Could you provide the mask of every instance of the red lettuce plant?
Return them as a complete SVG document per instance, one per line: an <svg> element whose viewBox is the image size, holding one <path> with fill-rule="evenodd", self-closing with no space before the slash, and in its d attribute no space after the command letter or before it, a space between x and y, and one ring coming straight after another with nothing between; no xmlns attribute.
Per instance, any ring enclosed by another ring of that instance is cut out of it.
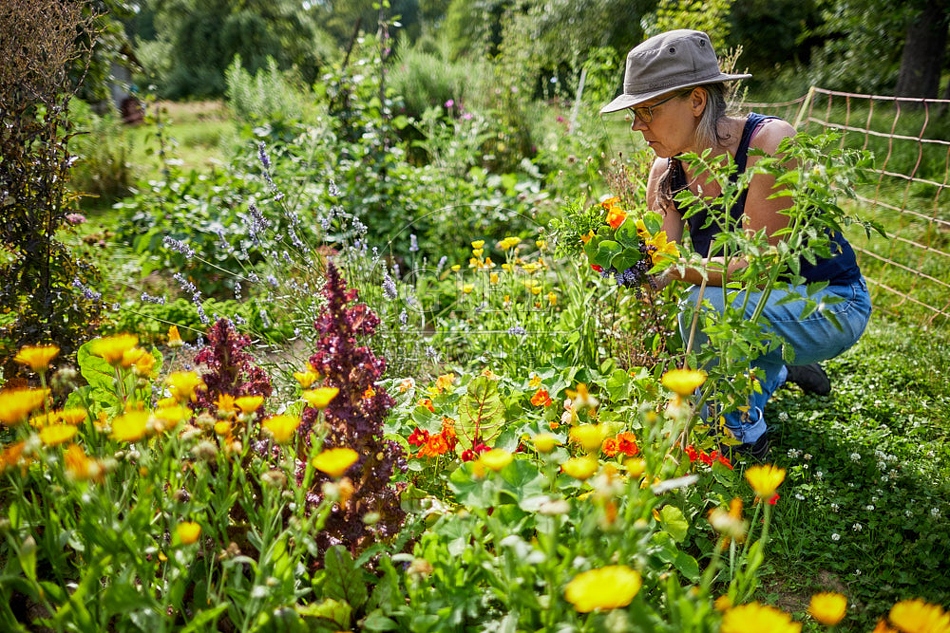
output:
<svg viewBox="0 0 950 633"><path fill-rule="evenodd" d="M194 404L195 410L207 410L213 413L217 411L217 398L222 395L229 395L233 397L261 395L266 398L272 394L273 388L270 379L265 370L258 366L252 356L243 349L250 344L250 338L239 333L228 319L220 318L208 331L208 343L195 356L195 363L204 365L211 370L201 375L207 389L197 392L197 398Z"/></svg>
<svg viewBox="0 0 950 633"><path fill-rule="evenodd" d="M334 264L328 263L323 294L327 302L314 325L320 336L309 362L323 378L325 386L340 390L324 411L320 431L324 436L324 448L349 447L359 453L359 459L347 471L352 491L345 500L335 504L317 541L323 550L337 544L345 545L353 554L375 541L391 538L400 530L405 514L400 506L397 489L390 482L394 469L404 467L404 455L401 447L393 441L383 439L383 423L395 400L376 382L385 372L385 360L375 356L369 347L359 344L357 339L372 336L380 320L365 304L355 304L358 290L348 287ZM310 441L311 431L318 422L319 410L309 407L304 411L300 432L305 443ZM308 501L314 508L324 499L323 484L330 480L319 474L308 496Z"/></svg>

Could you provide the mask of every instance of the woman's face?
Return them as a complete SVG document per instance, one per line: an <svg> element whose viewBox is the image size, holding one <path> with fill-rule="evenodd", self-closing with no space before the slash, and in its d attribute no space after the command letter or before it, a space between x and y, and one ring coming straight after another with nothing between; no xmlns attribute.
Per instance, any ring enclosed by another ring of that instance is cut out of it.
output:
<svg viewBox="0 0 950 633"><path fill-rule="evenodd" d="M634 119L631 129L641 132L645 141L658 157L667 158L698 149L691 146L699 117L704 109L705 91L695 89L684 94L662 95L631 109ZM636 111L645 112L646 117L637 116Z"/></svg>

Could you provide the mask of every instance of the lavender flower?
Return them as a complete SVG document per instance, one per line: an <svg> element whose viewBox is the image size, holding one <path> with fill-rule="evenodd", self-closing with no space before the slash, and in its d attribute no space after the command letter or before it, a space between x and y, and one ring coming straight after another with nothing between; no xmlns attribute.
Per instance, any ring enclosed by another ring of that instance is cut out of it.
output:
<svg viewBox="0 0 950 633"><path fill-rule="evenodd" d="M389 274L385 274L382 284L384 297L389 300L393 300L398 298L398 291L395 283Z"/></svg>
<svg viewBox="0 0 950 633"><path fill-rule="evenodd" d="M159 296L153 296L147 293L148 292L143 292L140 298L142 303L149 303L161 305L165 305L165 297Z"/></svg>
<svg viewBox="0 0 950 633"><path fill-rule="evenodd" d="M97 301L101 300L102 294L93 290L84 285L77 277L72 283L72 286L78 289L87 300L93 301Z"/></svg>
<svg viewBox="0 0 950 633"><path fill-rule="evenodd" d="M410 243L409 252L415 252L419 251L419 248L417 236L414 234L410 234Z"/></svg>
<svg viewBox="0 0 950 633"><path fill-rule="evenodd" d="M183 254L186 258L190 259L195 257L195 251L184 242L171 237L170 235L163 238L163 244L167 247L179 253Z"/></svg>

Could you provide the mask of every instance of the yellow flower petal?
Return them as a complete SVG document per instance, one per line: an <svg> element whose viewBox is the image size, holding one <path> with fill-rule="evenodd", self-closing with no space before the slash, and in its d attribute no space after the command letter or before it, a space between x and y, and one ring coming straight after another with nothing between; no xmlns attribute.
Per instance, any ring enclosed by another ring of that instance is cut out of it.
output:
<svg viewBox="0 0 950 633"><path fill-rule="evenodd" d="M262 424L263 429L277 442L281 444L288 442L294 435L300 423L300 419L287 415L277 415L266 419Z"/></svg>
<svg viewBox="0 0 950 633"><path fill-rule="evenodd" d="M737 606L726 611L721 624L720 633L800 633L802 624L792 621L790 616L782 611L772 607L755 602Z"/></svg>
<svg viewBox="0 0 950 633"><path fill-rule="evenodd" d="M493 448L481 454L478 460L483 466L493 471L498 472L513 461L513 455L507 450L500 448Z"/></svg>
<svg viewBox="0 0 950 633"><path fill-rule="evenodd" d="M339 478L357 461L359 456L354 450L347 447L342 447L325 450L315 457L312 463L315 468L334 478Z"/></svg>
<svg viewBox="0 0 950 633"><path fill-rule="evenodd" d="M705 372L701 370L681 369L673 369L666 372L663 376L661 380L662 385L681 396L686 396L690 395L700 386L705 382L707 376Z"/></svg>
<svg viewBox="0 0 950 633"><path fill-rule="evenodd" d="M815 593L811 598L808 610L812 617L820 623L826 626L833 626L838 624L845 616L847 608L847 599L844 595L834 592Z"/></svg>
<svg viewBox="0 0 950 633"><path fill-rule="evenodd" d="M199 539L201 532L201 525L195 522L181 522L176 527L176 533L180 542L184 545L194 544Z"/></svg>
<svg viewBox="0 0 950 633"><path fill-rule="evenodd" d="M252 413L258 410L264 404L264 397L260 395L249 395L245 396L241 396L235 400L235 404L244 414Z"/></svg>
<svg viewBox="0 0 950 633"><path fill-rule="evenodd" d="M641 588L642 582L640 573L623 565L613 565L580 573L569 582L565 589L565 598L579 613L586 613L597 610L608 610L624 607L630 604Z"/></svg>
<svg viewBox="0 0 950 633"><path fill-rule="evenodd" d="M745 476L757 496L762 499L771 499L780 485L784 481L786 470L772 465L756 465L748 468L745 472Z"/></svg>
<svg viewBox="0 0 950 633"><path fill-rule="evenodd" d="M112 421L112 438L118 440L132 443L141 439L145 436L150 413L143 411L130 411L118 417Z"/></svg>
<svg viewBox="0 0 950 633"><path fill-rule="evenodd" d="M95 340L90 343L90 351L93 355L100 356L109 363L113 365L117 365L122 362L124 355L138 344L138 337L131 334L119 334L114 336L100 338Z"/></svg>
<svg viewBox="0 0 950 633"><path fill-rule="evenodd" d="M304 391L302 396L310 406L321 410L326 408L332 400L336 397L339 392L339 388L333 387L320 387L318 388Z"/></svg>
<svg viewBox="0 0 950 633"><path fill-rule="evenodd" d="M904 633L945 633L950 632L950 614L938 605L927 603L920 599L906 600L897 603L891 608L889 616L890 622Z"/></svg>
<svg viewBox="0 0 950 633"><path fill-rule="evenodd" d="M22 388L0 392L0 423L11 425L18 424L26 420L31 413L42 406L49 393L49 389L40 389Z"/></svg>
<svg viewBox="0 0 950 633"><path fill-rule="evenodd" d="M29 366L34 371L38 373L45 371L48 367L51 361L57 356L60 351L58 346L50 344L51 345L24 346L14 358L16 362Z"/></svg>
<svg viewBox="0 0 950 633"><path fill-rule="evenodd" d="M562 464L561 469L564 473L576 479L583 481L594 475L597 471L599 467L599 461L594 457L588 455L583 457L574 457L567 460Z"/></svg>
<svg viewBox="0 0 950 633"><path fill-rule="evenodd" d="M45 446L54 446L70 440L77 434L77 427L65 424L54 424L42 428L39 433L40 439Z"/></svg>

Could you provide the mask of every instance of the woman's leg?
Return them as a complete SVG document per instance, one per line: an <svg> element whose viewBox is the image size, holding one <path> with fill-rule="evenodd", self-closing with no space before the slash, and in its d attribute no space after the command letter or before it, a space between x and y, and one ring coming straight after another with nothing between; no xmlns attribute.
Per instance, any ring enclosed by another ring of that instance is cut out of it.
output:
<svg viewBox="0 0 950 633"><path fill-rule="evenodd" d="M790 292L805 297L808 290L803 286L793 287L788 290L772 290L762 313L762 328L777 335L794 352L794 365L810 364L835 357L853 345L863 333L870 315L870 301L865 282L861 280L849 285L829 286L811 296L814 300L828 303L801 320L802 302L781 303ZM781 349L776 349L752 361L763 392L751 394L747 410L738 410L724 414L726 426L744 444L754 444L767 430L764 414L765 406L772 394L786 380L787 372ZM703 298L712 309L722 314L725 298L721 288L706 288ZM745 318L751 318L762 293L752 293L746 309ZM680 327L685 341L689 335L690 317L686 314L680 314ZM709 340L698 327L693 347L697 349ZM694 286L689 293L690 305L695 306L699 296L699 287ZM740 307L745 298L742 292L733 299L733 306Z"/></svg>

